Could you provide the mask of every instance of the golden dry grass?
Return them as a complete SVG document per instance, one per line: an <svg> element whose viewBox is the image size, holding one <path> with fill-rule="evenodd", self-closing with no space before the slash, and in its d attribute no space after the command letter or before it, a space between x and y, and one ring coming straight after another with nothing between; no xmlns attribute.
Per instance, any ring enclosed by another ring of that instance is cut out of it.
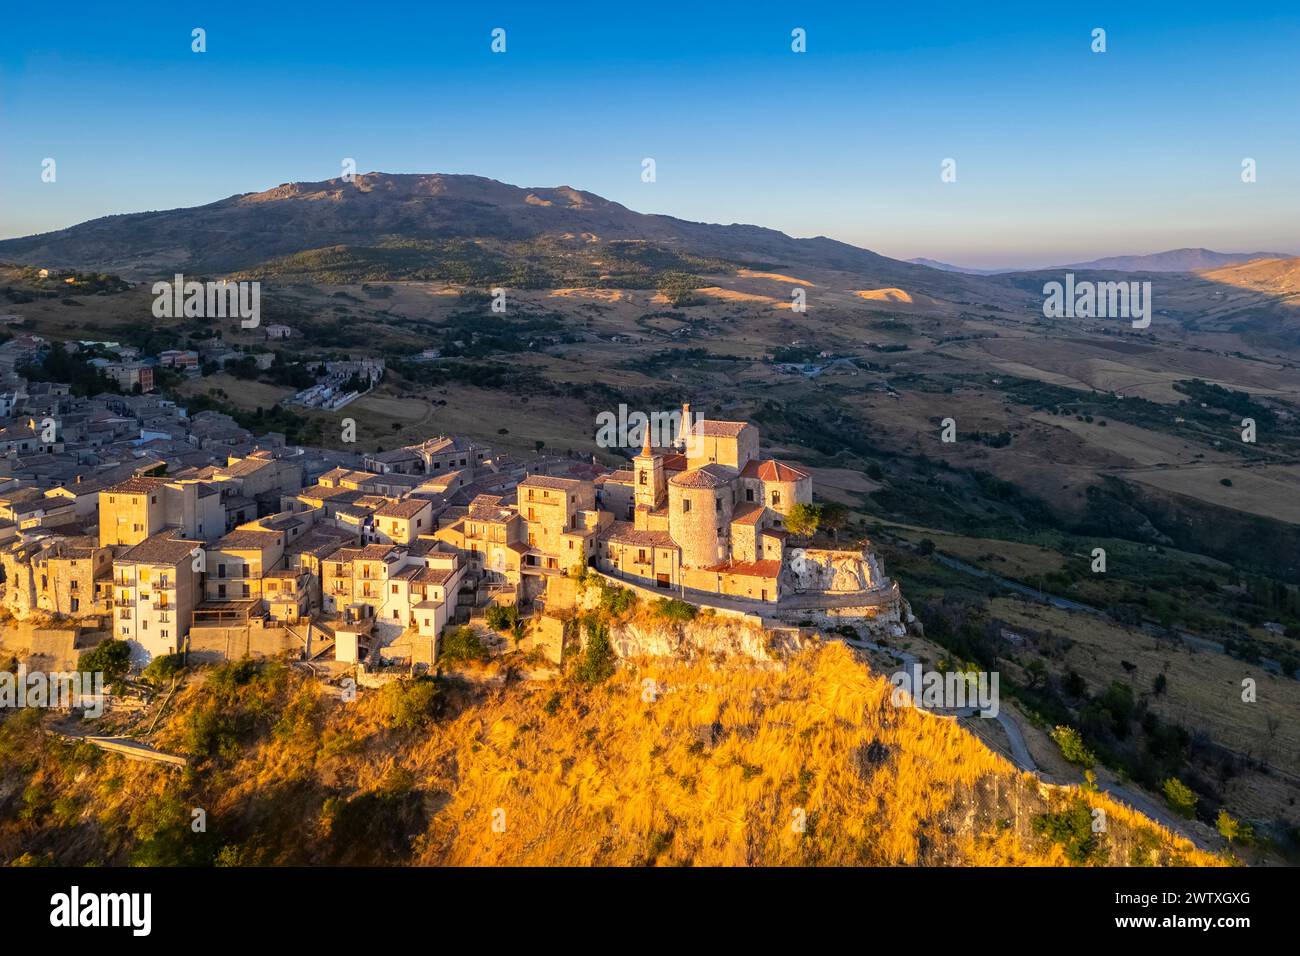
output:
<svg viewBox="0 0 1300 956"><path fill-rule="evenodd" d="M1221 861L1102 795L1043 785L989 750L953 721L889 704L891 686L838 643L814 645L779 666L642 661L623 668L605 685L590 687L569 682L447 691L449 714L418 729L396 729L385 711L386 692L366 692L353 704L327 698L317 682L287 673L218 692L202 676L174 700L154 741L165 750L186 752L200 727L243 727L236 747L202 748L185 774L100 753L71 757L62 745L21 730L0 732L0 761L32 812L0 821L0 858L75 862L184 861L197 845L187 836L188 806L207 810L206 859L229 863L333 864L343 862L485 865L1066 865L1065 849L1037 833L1035 819L1080 803L1107 811L1099 862L1213 865Z"/></svg>

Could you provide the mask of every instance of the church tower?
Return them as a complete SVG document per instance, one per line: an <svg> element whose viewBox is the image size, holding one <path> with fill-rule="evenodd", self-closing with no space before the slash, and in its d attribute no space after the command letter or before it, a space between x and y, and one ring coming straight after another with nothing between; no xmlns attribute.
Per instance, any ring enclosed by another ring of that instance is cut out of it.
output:
<svg viewBox="0 0 1300 956"><path fill-rule="evenodd" d="M655 453L650 444L650 430L647 425L642 451L634 458L634 502L638 513L644 508L651 511L662 509L666 501L667 490L663 455Z"/></svg>

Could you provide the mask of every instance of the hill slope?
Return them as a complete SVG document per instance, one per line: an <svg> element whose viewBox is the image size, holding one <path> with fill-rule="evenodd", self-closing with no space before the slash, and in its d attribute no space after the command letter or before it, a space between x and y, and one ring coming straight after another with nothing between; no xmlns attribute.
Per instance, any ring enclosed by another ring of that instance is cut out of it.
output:
<svg viewBox="0 0 1300 956"><path fill-rule="evenodd" d="M1266 252L1242 253L1222 253L1203 248L1185 248L1144 255L1116 256L1081 262L1071 263L1057 268L1129 272L1193 272L1262 259L1285 258L1285 254Z"/></svg>
<svg viewBox="0 0 1300 956"><path fill-rule="evenodd" d="M836 643L801 651L784 669L646 661L620 670L602 687L572 682L490 689L445 686L429 707L435 684L406 682L343 704L282 665L235 663L207 672L175 700L154 740L162 749L189 753L196 763L184 775L39 737L34 710L7 717L0 728L0 857L6 860L115 863L589 865L711 865L1214 864L1218 860L1101 795L1039 785L949 721L888 704L891 686ZM188 828L192 806L207 810L208 832L195 837ZM1106 809L1107 833L1091 834L1092 806ZM654 701L643 700L646 678L656 681Z"/></svg>

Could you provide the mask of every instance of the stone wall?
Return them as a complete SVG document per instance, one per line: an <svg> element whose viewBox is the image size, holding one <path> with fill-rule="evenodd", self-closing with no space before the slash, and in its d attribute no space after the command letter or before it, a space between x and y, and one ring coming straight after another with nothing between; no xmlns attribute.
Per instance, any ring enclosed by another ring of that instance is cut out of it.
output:
<svg viewBox="0 0 1300 956"><path fill-rule="evenodd" d="M246 656L254 658L273 658L299 654L303 644L282 627L276 626L263 628L257 623L234 626L199 626L191 628L189 634L189 648L191 659L202 662L213 661L236 660Z"/></svg>

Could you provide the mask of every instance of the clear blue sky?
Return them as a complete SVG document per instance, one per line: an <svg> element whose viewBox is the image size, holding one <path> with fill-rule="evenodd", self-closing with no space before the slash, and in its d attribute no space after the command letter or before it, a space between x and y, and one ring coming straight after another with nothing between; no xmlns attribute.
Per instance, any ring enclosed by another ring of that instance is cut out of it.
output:
<svg viewBox="0 0 1300 956"><path fill-rule="evenodd" d="M827 235L901 258L923 255L974 266L1034 264L1198 245L1228 251L1300 251L1300 7L1295 3L1058 3L985 5L935 3L772 4L340 3L187 4L141 1L122 4L65 2L11 4L0 37L0 238L47 231L111 213L194 205L287 182L337 177L342 157L354 157L361 171L474 173L525 186L573 185L642 210L707 221L759 223L800 236ZM1242 158L1258 160L1258 183L1240 183ZM507 29L507 54L489 52L492 28ZM808 53L789 51L793 27L807 29ZM192 27L206 28L208 52L190 52ZM1090 52L1092 28L1106 28L1108 52ZM658 182L640 181L642 157L657 160ZM957 183L940 183L940 162L957 160ZM58 161L55 184L39 180L44 157Z"/></svg>

